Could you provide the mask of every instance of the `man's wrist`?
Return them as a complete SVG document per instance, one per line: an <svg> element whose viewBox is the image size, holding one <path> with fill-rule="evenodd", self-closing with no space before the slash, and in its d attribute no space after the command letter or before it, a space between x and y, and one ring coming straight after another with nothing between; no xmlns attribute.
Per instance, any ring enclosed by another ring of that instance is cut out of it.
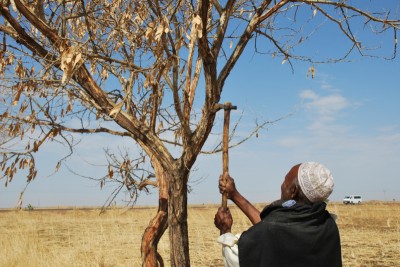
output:
<svg viewBox="0 0 400 267"><path fill-rule="evenodd" d="M232 196L231 200L236 204L239 199L240 199L241 195L239 192L240 191L235 190L232 194Z"/></svg>
<svg viewBox="0 0 400 267"><path fill-rule="evenodd" d="M225 228L221 229L221 233L223 234L232 232L231 231L231 227L223 227Z"/></svg>

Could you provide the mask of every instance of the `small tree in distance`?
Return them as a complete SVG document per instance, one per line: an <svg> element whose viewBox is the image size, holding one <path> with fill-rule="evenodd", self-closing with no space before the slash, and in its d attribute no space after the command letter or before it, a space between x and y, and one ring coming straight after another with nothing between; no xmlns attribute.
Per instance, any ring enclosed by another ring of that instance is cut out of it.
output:
<svg viewBox="0 0 400 267"><path fill-rule="evenodd" d="M159 189L159 205L157 213L144 233L142 244L143 266L156 266L164 261L157 251L157 244L165 230L169 228L171 266L190 266L187 215L187 185L190 172L212 129L216 115L215 105L220 101L225 81L248 45L258 53L282 58L282 63L292 64L293 60L310 61L310 73L314 73L314 63L335 62L348 59L352 54L375 56L368 45L370 34L362 41L357 32L364 31L390 38L393 51L389 58L396 56L399 21L398 7L391 6L389 1L270 0L260 1L207 0L193 1L124 0L106 1L61 0L57 1L37 0L31 1L12 0L0 2L0 30L3 34L0 52L0 66L2 101L5 105L0 115L0 126L11 137L18 137L21 141L16 150L0 150L3 155L0 164L1 176L9 184L19 169L28 169L28 183L36 177L35 153L50 141L63 142L73 149L73 141L68 134L94 134L99 133L130 138L136 142L142 150L140 156L135 158L128 154L119 159L110 152L107 179L117 179L122 186L133 192L154 184ZM345 37L340 51L333 51L324 58L302 53L300 48L313 40L314 31L330 26L338 31L332 33L333 41L339 34ZM139 170L146 157L151 162L152 171ZM56 171L63 163L60 159ZM81 122L74 125L71 121Z"/></svg>

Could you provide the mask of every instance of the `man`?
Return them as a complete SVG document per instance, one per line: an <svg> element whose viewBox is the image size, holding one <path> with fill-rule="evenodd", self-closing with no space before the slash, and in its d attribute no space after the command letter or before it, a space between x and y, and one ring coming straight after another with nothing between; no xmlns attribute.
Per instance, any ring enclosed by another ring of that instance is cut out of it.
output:
<svg viewBox="0 0 400 267"><path fill-rule="evenodd" d="M241 234L240 238L230 233L233 222L229 209L220 208L215 216L214 222L217 228L223 233L217 240L223 245L223 253L225 265L247 267L259 266L266 267L283 267L288 266L293 267L335 267L342 266L340 239L338 228L333 218L326 209L325 201L331 193L334 185L331 173L325 166L315 162L307 162L293 166L286 176L281 186L281 199L265 207L261 213L237 191L234 181L229 175L225 180L220 177L219 188L221 193L226 193L228 198L234 202L250 220L254 225Z"/></svg>

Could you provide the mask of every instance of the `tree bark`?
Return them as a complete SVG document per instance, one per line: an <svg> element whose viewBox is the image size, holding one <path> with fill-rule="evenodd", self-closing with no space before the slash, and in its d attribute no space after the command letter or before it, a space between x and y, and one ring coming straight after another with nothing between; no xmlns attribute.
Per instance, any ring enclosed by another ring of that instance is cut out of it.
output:
<svg viewBox="0 0 400 267"><path fill-rule="evenodd" d="M168 208L167 199L160 199L158 211L156 215L150 222L143 235L141 248L142 258L142 266L151 267L164 266L162 258L157 251L157 246L160 239L164 233L167 228L167 223L168 219L167 208Z"/></svg>
<svg viewBox="0 0 400 267"><path fill-rule="evenodd" d="M168 226L168 193L167 174L161 166L159 162L155 157L151 157L151 161L153 165L155 172L158 184L159 192L159 205L158 210L156 215L150 222L143 235L142 240L141 248L142 260L142 266L150 267L159 266L163 267L164 265L161 255L157 251L158 242L163 235Z"/></svg>
<svg viewBox="0 0 400 267"><path fill-rule="evenodd" d="M188 173L184 168L180 168L174 171L174 174L169 181L169 188L168 215L169 237L171 250L170 248L171 267L189 267L190 265L188 232L187 213L187 181Z"/></svg>

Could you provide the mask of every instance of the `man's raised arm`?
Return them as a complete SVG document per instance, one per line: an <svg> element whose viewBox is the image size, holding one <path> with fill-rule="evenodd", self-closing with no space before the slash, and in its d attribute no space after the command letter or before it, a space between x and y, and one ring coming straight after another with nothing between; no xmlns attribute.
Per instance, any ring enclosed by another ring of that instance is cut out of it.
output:
<svg viewBox="0 0 400 267"><path fill-rule="evenodd" d="M219 181L219 189L221 194L225 193L226 194L228 199L232 200L242 211L249 219L252 223L253 225L257 223L261 220L260 216L260 212L244 197L240 194L236 188L234 181L235 180L228 175L224 180L221 174Z"/></svg>

